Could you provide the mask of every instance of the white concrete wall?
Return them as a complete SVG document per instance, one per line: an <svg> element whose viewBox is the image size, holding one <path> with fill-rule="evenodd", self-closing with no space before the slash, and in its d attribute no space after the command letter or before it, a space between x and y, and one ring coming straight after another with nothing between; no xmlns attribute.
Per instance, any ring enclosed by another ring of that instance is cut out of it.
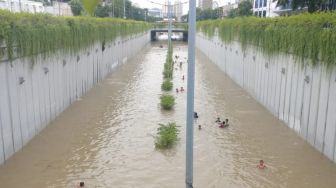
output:
<svg viewBox="0 0 336 188"><path fill-rule="evenodd" d="M331 160L336 161L336 69L331 70L324 67L312 67L308 65L304 66L294 62L293 57L287 54L281 56L269 58L252 48L250 48L243 52L238 42L227 44L223 42L217 37L210 39L198 32L196 44L199 49L205 54L238 84L248 92L272 113L281 120L289 127L318 150L325 154Z"/></svg>
<svg viewBox="0 0 336 188"><path fill-rule="evenodd" d="M118 39L111 43L107 43L103 53L101 44L94 45L92 48L85 50L73 55L58 55L48 58L38 58L34 64L28 59L16 59L12 63L5 61L0 62L0 164L17 152L70 105L92 88L97 83L105 78L117 65L121 64L141 50L150 40L149 33L143 33L122 39ZM24 83L20 84L20 79L24 79Z"/></svg>

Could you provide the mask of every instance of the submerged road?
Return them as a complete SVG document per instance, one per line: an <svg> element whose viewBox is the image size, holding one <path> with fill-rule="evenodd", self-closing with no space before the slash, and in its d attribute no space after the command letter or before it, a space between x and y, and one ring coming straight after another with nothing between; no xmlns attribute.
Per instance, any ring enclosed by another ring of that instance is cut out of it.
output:
<svg viewBox="0 0 336 188"><path fill-rule="evenodd" d="M159 104L159 98L161 94L162 73L167 47L159 48L160 43L153 43L145 48L141 54L119 67L104 81L99 84L81 99L77 101L19 152L0 167L0 188L47 188L73 188L80 181L85 181L88 187L114 187L175 188L184 187L185 167L185 130L186 92L177 94L172 92L176 97L175 109L171 112L161 111ZM199 51L196 62L196 76L195 109L199 115L196 125L202 124L202 130L195 129L194 160L194 187L203 188L211 187L216 188L278 188L333 188L336 184L336 165L314 149L277 119L232 81L204 56ZM180 141L176 147L168 151L157 150L154 146L154 139L159 123L165 123L174 120L180 127ZM181 79L186 73L187 46L182 43L174 43L174 54L179 56L179 61L184 61L182 68L174 71L174 87L186 87L186 82ZM230 119L229 128L221 129L214 123L217 116ZM260 159L264 160L267 167L264 171L256 168Z"/></svg>

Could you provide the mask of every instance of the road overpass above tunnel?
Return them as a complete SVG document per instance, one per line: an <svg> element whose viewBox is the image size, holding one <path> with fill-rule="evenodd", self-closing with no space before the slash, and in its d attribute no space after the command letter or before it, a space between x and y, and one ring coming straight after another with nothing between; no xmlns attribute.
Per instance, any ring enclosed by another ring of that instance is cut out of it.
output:
<svg viewBox="0 0 336 188"><path fill-rule="evenodd" d="M151 41L156 41L157 39L157 33L168 33L168 28L161 28L159 29L153 29L150 31ZM184 41L188 41L188 30L181 28L173 28L172 31L172 33L182 33L182 40Z"/></svg>

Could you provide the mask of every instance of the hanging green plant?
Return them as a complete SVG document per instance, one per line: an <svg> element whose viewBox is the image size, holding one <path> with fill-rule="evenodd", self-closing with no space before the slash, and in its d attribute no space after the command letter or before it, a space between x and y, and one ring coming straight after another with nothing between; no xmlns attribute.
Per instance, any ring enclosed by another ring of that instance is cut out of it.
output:
<svg viewBox="0 0 336 188"><path fill-rule="evenodd" d="M310 60L309 62L313 65L320 63L328 67L336 65L336 13L317 13L315 14L303 14L287 17L266 18L250 17L244 17L232 19L227 19L211 21L202 21L197 23L197 28L199 32L204 32L208 37L212 37L217 33L223 42L230 43L234 41L239 41L243 49L246 49L250 44L270 57L282 53L288 53L293 54L297 62L303 63L306 58Z"/></svg>
<svg viewBox="0 0 336 188"><path fill-rule="evenodd" d="M135 21L111 18L76 17L55 17L43 14L16 13L0 10L0 47L5 46L4 54L0 53L0 59L5 55L11 62L15 56L22 57L28 57L33 58L39 55L47 56L57 52L74 54L81 50L88 48L97 43L107 43L115 40L118 36L123 37L139 33L147 32L151 27L149 23Z"/></svg>

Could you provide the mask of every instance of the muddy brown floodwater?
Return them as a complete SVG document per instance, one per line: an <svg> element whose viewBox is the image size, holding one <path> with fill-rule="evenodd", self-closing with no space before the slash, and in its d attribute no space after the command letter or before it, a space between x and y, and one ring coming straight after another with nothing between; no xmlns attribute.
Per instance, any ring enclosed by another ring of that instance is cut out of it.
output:
<svg viewBox="0 0 336 188"><path fill-rule="evenodd" d="M159 48L160 43L155 43L148 46L136 57L119 67L104 81L99 84L81 99L77 101L19 152L0 167L0 188L74 188L79 181L84 181L89 188L103 187L110 188L114 187L127 188L137 187L150 188L184 188L185 162L185 130L186 92L177 94L173 92L176 97L175 109L170 112L161 111L159 104L161 89L163 64L165 60L166 48ZM270 188L274 187L293 188L336 188L336 165L315 150L271 114L238 86L198 51L196 70L195 108L199 115L198 124L202 124L202 130L195 129L194 158L194 187L201 188ZM154 139L159 123L163 123L175 120L180 127L180 142L176 147L168 151L155 150ZM182 86L186 89L186 82L181 79L186 72L187 45L182 43L174 43L174 54L179 56L178 62L183 61L182 69L174 70L174 88ZM229 128L221 129L214 123L217 116L230 119ZM259 159L264 159L267 168L263 170L256 169Z"/></svg>

